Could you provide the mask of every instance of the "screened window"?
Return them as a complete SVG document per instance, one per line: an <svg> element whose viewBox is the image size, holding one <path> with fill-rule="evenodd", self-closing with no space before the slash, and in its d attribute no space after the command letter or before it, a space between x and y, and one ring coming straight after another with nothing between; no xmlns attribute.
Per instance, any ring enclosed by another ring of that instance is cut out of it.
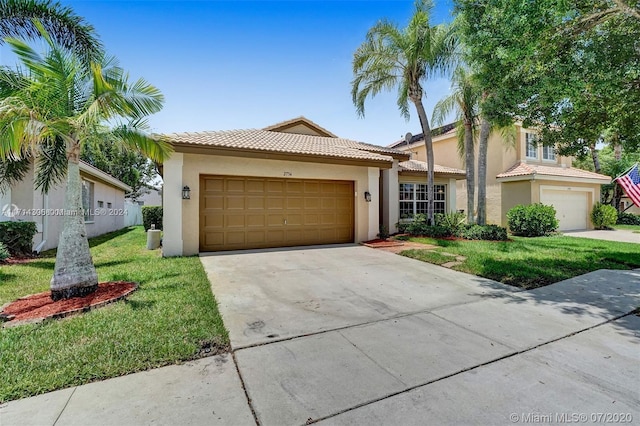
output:
<svg viewBox="0 0 640 426"><path fill-rule="evenodd" d="M427 184L407 183L401 183L399 187L399 199L400 219L411 219L417 214L427 214L428 202ZM445 213L446 209L446 185L434 185L434 213Z"/></svg>
<svg viewBox="0 0 640 426"><path fill-rule="evenodd" d="M85 222L92 222L94 219L93 211L94 197L94 183L84 180L82 182L82 206L84 213L84 218Z"/></svg>
<svg viewBox="0 0 640 426"><path fill-rule="evenodd" d="M529 158L538 158L537 151L537 139L535 135L531 133L526 133L526 156Z"/></svg>
<svg viewBox="0 0 640 426"><path fill-rule="evenodd" d="M543 146L543 159L548 160L556 160L556 155L555 150L553 146Z"/></svg>

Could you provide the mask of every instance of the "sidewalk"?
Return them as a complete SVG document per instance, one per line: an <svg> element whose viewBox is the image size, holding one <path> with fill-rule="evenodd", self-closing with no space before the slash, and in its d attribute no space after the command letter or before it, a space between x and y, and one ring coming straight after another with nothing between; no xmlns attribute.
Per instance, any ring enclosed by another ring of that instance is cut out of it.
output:
<svg viewBox="0 0 640 426"><path fill-rule="evenodd" d="M618 229L612 230L598 230L576 231L568 231L564 232L564 235L574 237L586 238L603 240L619 242L640 243L640 233L634 233L632 230Z"/></svg>

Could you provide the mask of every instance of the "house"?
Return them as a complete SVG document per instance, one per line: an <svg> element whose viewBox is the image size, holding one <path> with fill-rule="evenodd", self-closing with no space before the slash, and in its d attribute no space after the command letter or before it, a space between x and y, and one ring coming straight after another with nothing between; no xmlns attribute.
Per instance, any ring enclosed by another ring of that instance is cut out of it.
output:
<svg viewBox="0 0 640 426"><path fill-rule="evenodd" d="M600 200L600 186L611 181L611 177L571 167L572 158L557 155L553 148L536 144L536 133L532 130L524 128L519 124L515 124L509 137L499 132L492 132L488 143L487 164L487 222L507 226L506 212L517 204L541 203L554 206L559 223L559 230L576 230L593 228L589 218L592 206ZM455 125L451 124L434 130L433 135L434 160L445 167L464 168L464 164L457 151L458 141ZM426 150L422 134L411 137L408 141L398 141L388 146L410 153L413 159L424 161L426 156ZM457 206L461 209L466 208L466 184L462 181L458 181L457 194ZM478 156L476 143L476 162Z"/></svg>
<svg viewBox="0 0 640 426"><path fill-rule="evenodd" d="M202 251L209 251L359 242L376 238L382 223L391 230L400 218L400 211L415 213L425 209L424 163L409 160L409 154L398 150L341 138L303 116L260 129L183 133L167 135L176 152L163 164L163 190L164 220L163 254L167 256L195 254ZM438 170L438 208L445 211L455 210L455 180L464 178L464 172L453 168L442 168Z"/></svg>
<svg viewBox="0 0 640 426"><path fill-rule="evenodd" d="M144 194L137 199L136 203L142 206L162 206L162 187L149 187Z"/></svg>
<svg viewBox="0 0 640 426"><path fill-rule="evenodd" d="M20 182L14 185L4 194L0 193L0 221L14 220L23 221L35 221L37 226L37 233L34 239L34 250L45 250L57 247L62 224L64 208L65 188L64 184L57 185L46 194L34 189L34 168L32 167L25 178ZM126 193L131 191L130 187L106 173L84 162L80 162L80 170L83 186L82 190L83 206L85 210L85 224L88 237L92 237L123 228L126 212L124 202Z"/></svg>

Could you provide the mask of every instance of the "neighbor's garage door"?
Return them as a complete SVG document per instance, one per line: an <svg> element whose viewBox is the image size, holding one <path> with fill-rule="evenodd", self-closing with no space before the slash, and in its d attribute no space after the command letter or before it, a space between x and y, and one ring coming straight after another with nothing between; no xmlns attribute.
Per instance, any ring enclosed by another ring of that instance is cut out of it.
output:
<svg viewBox="0 0 640 426"><path fill-rule="evenodd" d="M559 230L563 231L570 230L581 230L587 228L588 202L587 192L562 190L556 190L544 189L541 195L541 202L546 205L553 205L556 211L556 216L559 221Z"/></svg>
<svg viewBox="0 0 640 426"><path fill-rule="evenodd" d="M354 185L352 181L336 181L220 176L202 176L200 184L200 251L210 251L354 242Z"/></svg>

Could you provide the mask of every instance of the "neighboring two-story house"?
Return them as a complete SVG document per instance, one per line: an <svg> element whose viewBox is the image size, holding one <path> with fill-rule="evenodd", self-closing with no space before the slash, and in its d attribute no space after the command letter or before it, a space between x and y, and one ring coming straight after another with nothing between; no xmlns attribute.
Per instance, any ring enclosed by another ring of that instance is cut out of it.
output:
<svg viewBox="0 0 640 426"><path fill-rule="evenodd" d="M559 230L576 230L593 228L589 218L592 206L600 200L600 186L611 181L611 177L571 167L572 158L557 155L553 147L546 147L537 143L535 131L527 129L516 123L513 137L505 137L499 132L493 132L489 138L487 161L487 222L506 226L506 212L517 204L541 203L554 206L559 223ZM442 166L464 170L464 162L457 152L458 141L455 126L449 125L433 130L434 161ZM398 142L393 143L389 147L411 153L412 160L426 161L426 151L423 135L419 134ZM457 181L457 209L464 209L466 205L466 181ZM476 163L478 157L476 144Z"/></svg>

